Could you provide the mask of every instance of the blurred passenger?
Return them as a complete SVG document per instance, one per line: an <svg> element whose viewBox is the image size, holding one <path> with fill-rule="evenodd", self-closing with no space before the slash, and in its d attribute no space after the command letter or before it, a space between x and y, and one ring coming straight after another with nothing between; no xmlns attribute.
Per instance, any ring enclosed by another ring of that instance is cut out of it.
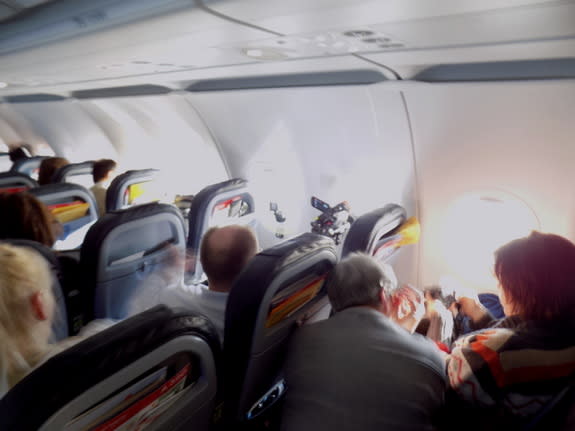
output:
<svg viewBox="0 0 575 431"><path fill-rule="evenodd" d="M0 243L0 398L31 371L50 357L81 341L88 336L108 327L115 322L107 320L94 321L82 330L80 336L71 337L51 345L53 321L56 313L56 302L52 289L52 275L46 260L32 249Z"/></svg>
<svg viewBox="0 0 575 431"><path fill-rule="evenodd" d="M51 335L51 323L54 313L55 303L51 288L51 275L47 264L43 258L32 250L22 247L16 247L6 244L0 244L0 339L0 398L36 366L41 362L50 348L48 341Z"/></svg>
<svg viewBox="0 0 575 431"><path fill-rule="evenodd" d="M114 177L117 164L114 160L108 159L101 159L94 162L92 172L94 184L90 189L94 195L98 206L99 216L103 216L106 212L106 197L107 189Z"/></svg>
<svg viewBox="0 0 575 431"><path fill-rule="evenodd" d="M391 266L383 267L367 254L354 253L337 264L326 282L330 301L336 313L333 317L301 328L295 335L285 367L287 390L281 430L293 431L352 430L433 430L435 417L443 405L446 382L444 361L433 342L417 334L410 333L418 322L424 307L411 289L404 287L399 289Z"/></svg>
<svg viewBox="0 0 575 431"><path fill-rule="evenodd" d="M495 254L495 274L499 283L501 302L507 317L496 322L476 298L462 297L458 299L462 312L472 319L474 328L488 328L457 340L448 363L449 382L463 404L459 409L471 429L520 429L536 415L561 391L571 382L575 371L575 252L575 245L566 239L556 235L533 232L527 237L515 240L499 248Z"/></svg>
<svg viewBox="0 0 575 431"><path fill-rule="evenodd" d="M38 182L40 186L41 185L52 184L54 175L58 169L71 163L66 158L60 157L51 157L41 161L39 168Z"/></svg>
<svg viewBox="0 0 575 431"><path fill-rule="evenodd" d="M49 247L53 247L57 234L57 230L59 226L46 206L33 195L25 192L20 193L8 194L0 194L0 239L24 239L36 241Z"/></svg>
<svg viewBox="0 0 575 431"><path fill-rule="evenodd" d="M443 343L447 346L450 346L453 338L454 320L452 313L445 307L441 286L430 286L424 289L424 293L426 313L424 317L429 320L429 326L425 335L432 340Z"/></svg>
<svg viewBox="0 0 575 431"><path fill-rule="evenodd" d="M208 230L203 236L200 248L200 261L207 277L208 287L201 285L185 285L183 281L183 261L154 276L148 279L140 288L130 304L130 315L139 313L158 304L163 304L173 307L183 307L207 316L217 329L221 340L223 340L226 304L229 292L235 280L252 257L257 253L258 247L257 239L250 228L238 225L231 225L223 227L214 227Z"/></svg>
<svg viewBox="0 0 575 431"><path fill-rule="evenodd" d="M10 150L9 153L9 157L12 162L15 162L22 159L26 159L30 157L29 153L25 147L21 145Z"/></svg>

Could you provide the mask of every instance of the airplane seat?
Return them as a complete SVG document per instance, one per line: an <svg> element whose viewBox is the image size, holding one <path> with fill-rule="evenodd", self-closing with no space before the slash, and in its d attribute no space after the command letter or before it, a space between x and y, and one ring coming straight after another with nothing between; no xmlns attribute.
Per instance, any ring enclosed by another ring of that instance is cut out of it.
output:
<svg viewBox="0 0 575 431"><path fill-rule="evenodd" d="M54 341L59 341L65 339L70 335L67 308L67 303L62 286L62 274L57 256L53 250L46 246L35 241L20 239L4 239L2 242L22 247L26 247L32 249L43 257L48 263L53 276L52 283L52 289L56 304L56 309L54 321L52 327L53 337Z"/></svg>
<svg viewBox="0 0 575 431"><path fill-rule="evenodd" d="M225 321L223 371L223 415L226 425L237 427L249 426L278 413L279 400L283 399L285 388L282 376L282 369L291 337L298 326L327 318L331 310L324 281L327 274L337 263L337 252L332 239L312 233L305 233L261 252L252 259L233 285L228 298Z"/></svg>
<svg viewBox="0 0 575 431"><path fill-rule="evenodd" d="M72 183L81 185L89 189L93 184L93 178L92 173L94 161L86 161L81 163L72 163L59 168L54 174L52 180L53 183Z"/></svg>
<svg viewBox="0 0 575 431"><path fill-rule="evenodd" d="M22 173L14 172L9 171L0 173L0 193L14 193L38 187L38 183L30 177Z"/></svg>
<svg viewBox="0 0 575 431"><path fill-rule="evenodd" d="M127 317L130 301L138 286L153 272L161 269L172 261L174 248L183 253L185 249L185 240L183 220L178 210L169 204L150 203L110 212L101 217L89 230L82 246L80 260L85 279L90 291L86 312L95 314L97 318L121 319Z"/></svg>
<svg viewBox="0 0 575 431"><path fill-rule="evenodd" d="M143 184L153 181L157 176L159 170L153 169L144 169L142 170L130 170L119 175L113 179L106 193L106 209L108 212L129 207L134 205L134 200L138 200L145 192Z"/></svg>
<svg viewBox="0 0 575 431"><path fill-rule="evenodd" d="M91 429L137 429L175 431L192 429L207 430L211 420L218 388L217 369L221 354L216 330L205 317L189 312L157 306L114 325L74 345L49 359L14 386L0 401L0 429L26 431L76 430Z"/></svg>
<svg viewBox="0 0 575 431"><path fill-rule="evenodd" d="M62 225L62 231L54 247L59 250L74 249L80 246L89 227L94 223L98 216L98 211L96 202L92 193L81 185L69 183L56 183L38 187L30 190L30 192L46 205Z"/></svg>
<svg viewBox="0 0 575 431"><path fill-rule="evenodd" d="M521 431L543 431L547 430L568 431L575 429L575 376L571 376L571 384L558 394L544 407L537 417L527 424Z"/></svg>
<svg viewBox="0 0 575 431"><path fill-rule="evenodd" d="M21 173L37 180L38 170L41 163L44 159L49 158L48 156L32 156L34 157L20 159L16 160L12 165L10 171L12 172Z"/></svg>
<svg viewBox="0 0 575 431"><path fill-rule="evenodd" d="M369 212L357 218L352 224L344 241L341 254L342 258L354 252L363 252L375 257L381 261L387 260L396 249L393 245L398 238L394 238L395 230L403 224L406 220L406 211L402 206L395 204L388 204L383 207Z"/></svg>
<svg viewBox="0 0 575 431"><path fill-rule="evenodd" d="M237 178L207 186L195 195L191 203L188 218L188 235L187 248L193 255L198 256L202 237L209 228L216 225L235 224L244 224L253 226L255 209L255 201L249 190L248 181ZM189 282L198 282L202 280L203 270L198 258L186 276Z"/></svg>

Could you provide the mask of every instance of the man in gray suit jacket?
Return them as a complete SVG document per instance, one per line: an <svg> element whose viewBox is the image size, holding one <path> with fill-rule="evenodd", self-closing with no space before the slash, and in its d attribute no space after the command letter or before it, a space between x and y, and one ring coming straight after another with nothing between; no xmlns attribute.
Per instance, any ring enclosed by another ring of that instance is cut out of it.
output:
<svg viewBox="0 0 575 431"><path fill-rule="evenodd" d="M381 265L367 255L355 253L337 264L328 280L328 295L336 314L329 319L303 327L295 335L286 366L287 395L283 413L282 430L288 431L407 430L433 430L434 418L443 404L446 385L445 365L439 351L431 341L412 332L419 320L414 311L422 309L420 300L410 288L398 288L392 268Z"/></svg>

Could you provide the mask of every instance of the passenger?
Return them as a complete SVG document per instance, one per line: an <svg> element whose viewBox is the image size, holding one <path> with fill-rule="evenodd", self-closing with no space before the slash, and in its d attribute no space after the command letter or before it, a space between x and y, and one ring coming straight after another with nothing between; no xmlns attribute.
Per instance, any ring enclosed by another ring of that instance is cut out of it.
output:
<svg viewBox="0 0 575 431"><path fill-rule="evenodd" d="M450 346L453 338L454 321L452 313L444 306L443 299L442 290L440 286L431 286L424 289L424 293L426 309L425 318L429 320L429 327L426 333L426 336L434 341L440 342L447 346Z"/></svg>
<svg viewBox="0 0 575 431"><path fill-rule="evenodd" d="M39 185L51 184L53 177L57 170L64 166L68 165L70 162L66 158L60 157L52 157L42 160L39 169L38 181Z"/></svg>
<svg viewBox="0 0 575 431"><path fill-rule="evenodd" d="M22 247L16 247L6 244L0 244L0 336L2 340L0 344L0 397L4 396L7 391L39 364L50 349L48 341L51 335L51 323L55 307L55 303L51 288L51 275L48 266L42 257L33 251Z"/></svg>
<svg viewBox="0 0 575 431"><path fill-rule="evenodd" d="M19 146L14 148L9 151L9 157L12 162L15 162L22 159L26 159L30 157L29 153L27 151L26 147L22 146Z"/></svg>
<svg viewBox="0 0 575 431"><path fill-rule="evenodd" d="M471 412L464 410L462 414L472 429L518 429L530 420L558 393L571 382L575 366L575 245L566 239L556 235L533 232L527 237L515 240L498 249L495 254L495 274L499 283L501 301L507 318L495 322L478 300L467 297L459 298L461 310L472 319L475 328L488 328L457 340L448 363L448 373L451 387L456 391L458 397Z"/></svg>
<svg viewBox="0 0 575 431"><path fill-rule="evenodd" d="M79 336L67 338L55 344L51 344L53 322L56 314L56 301L51 287L52 283L51 272L46 261L32 249L5 244L0 244L0 340L0 400L8 390L44 361L99 331L111 326L114 322L107 320L100 320L92 322L83 329Z"/></svg>
<svg viewBox="0 0 575 431"><path fill-rule="evenodd" d="M203 236L200 248L200 261L208 281L208 289L201 285L185 285L183 281L183 265L179 264L178 268L170 267L162 274L158 274L161 278L154 277L146 281L133 299L130 305L130 315L136 314L161 303L173 307L182 307L206 315L215 326L222 341L224 332L225 312L229 292L235 280L252 257L257 253L258 247L257 239L250 228L238 225L231 225L223 227L214 227L208 230ZM178 273L177 279L173 278L174 271Z"/></svg>
<svg viewBox="0 0 575 431"><path fill-rule="evenodd" d="M49 247L53 247L59 226L46 206L34 196L28 193L24 192L23 193L7 194L0 194L0 239L24 239L36 241Z"/></svg>
<svg viewBox="0 0 575 431"><path fill-rule="evenodd" d="M421 317L417 312L423 313L423 306L413 297L408 301L409 311L404 316L401 310L404 296L411 294L407 288L396 289L397 283L391 267L383 267L366 254L354 253L337 264L327 280L328 296L336 314L329 319L302 327L294 338L286 364L285 375L287 390L281 430L293 431L350 430L433 430L435 418L443 404L446 386L445 363L433 342L417 334L410 334Z"/></svg>
<svg viewBox="0 0 575 431"><path fill-rule="evenodd" d="M94 162L92 172L94 184L90 189L94 195L98 206L99 216L103 216L106 212L106 192L114 176L117 164L114 160L108 159L102 159Z"/></svg>

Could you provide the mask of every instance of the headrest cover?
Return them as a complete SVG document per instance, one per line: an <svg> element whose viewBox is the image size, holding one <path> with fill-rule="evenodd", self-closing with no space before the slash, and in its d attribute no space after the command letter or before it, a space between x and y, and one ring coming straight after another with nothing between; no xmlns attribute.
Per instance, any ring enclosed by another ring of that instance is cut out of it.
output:
<svg viewBox="0 0 575 431"><path fill-rule="evenodd" d="M155 169L144 169L142 170L131 170L123 173L114 178L107 191L106 198L106 208L110 211L121 209L124 195L130 185L151 181L156 178L159 170Z"/></svg>
<svg viewBox="0 0 575 431"><path fill-rule="evenodd" d="M0 187L4 188L8 186L15 186L13 187L22 186L28 188L33 188L38 186L37 182L28 176L24 174L10 171L11 172L4 172L0 173Z"/></svg>
<svg viewBox="0 0 575 431"><path fill-rule="evenodd" d="M390 233L405 222L406 218L406 211L402 206L395 204L388 204L381 208L374 210L359 217L352 225L345 239L342 250L342 258L353 252L359 251L371 254L375 250L372 250L376 243L381 237Z"/></svg>
<svg viewBox="0 0 575 431"><path fill-rule="evenodd" d="M91 175L93 168L93 161L88 161L80 163L74 163L66 165L60 168L55 172L53 177L52 182L56 183L65 182L68 177L79 175Z"/></svg>

